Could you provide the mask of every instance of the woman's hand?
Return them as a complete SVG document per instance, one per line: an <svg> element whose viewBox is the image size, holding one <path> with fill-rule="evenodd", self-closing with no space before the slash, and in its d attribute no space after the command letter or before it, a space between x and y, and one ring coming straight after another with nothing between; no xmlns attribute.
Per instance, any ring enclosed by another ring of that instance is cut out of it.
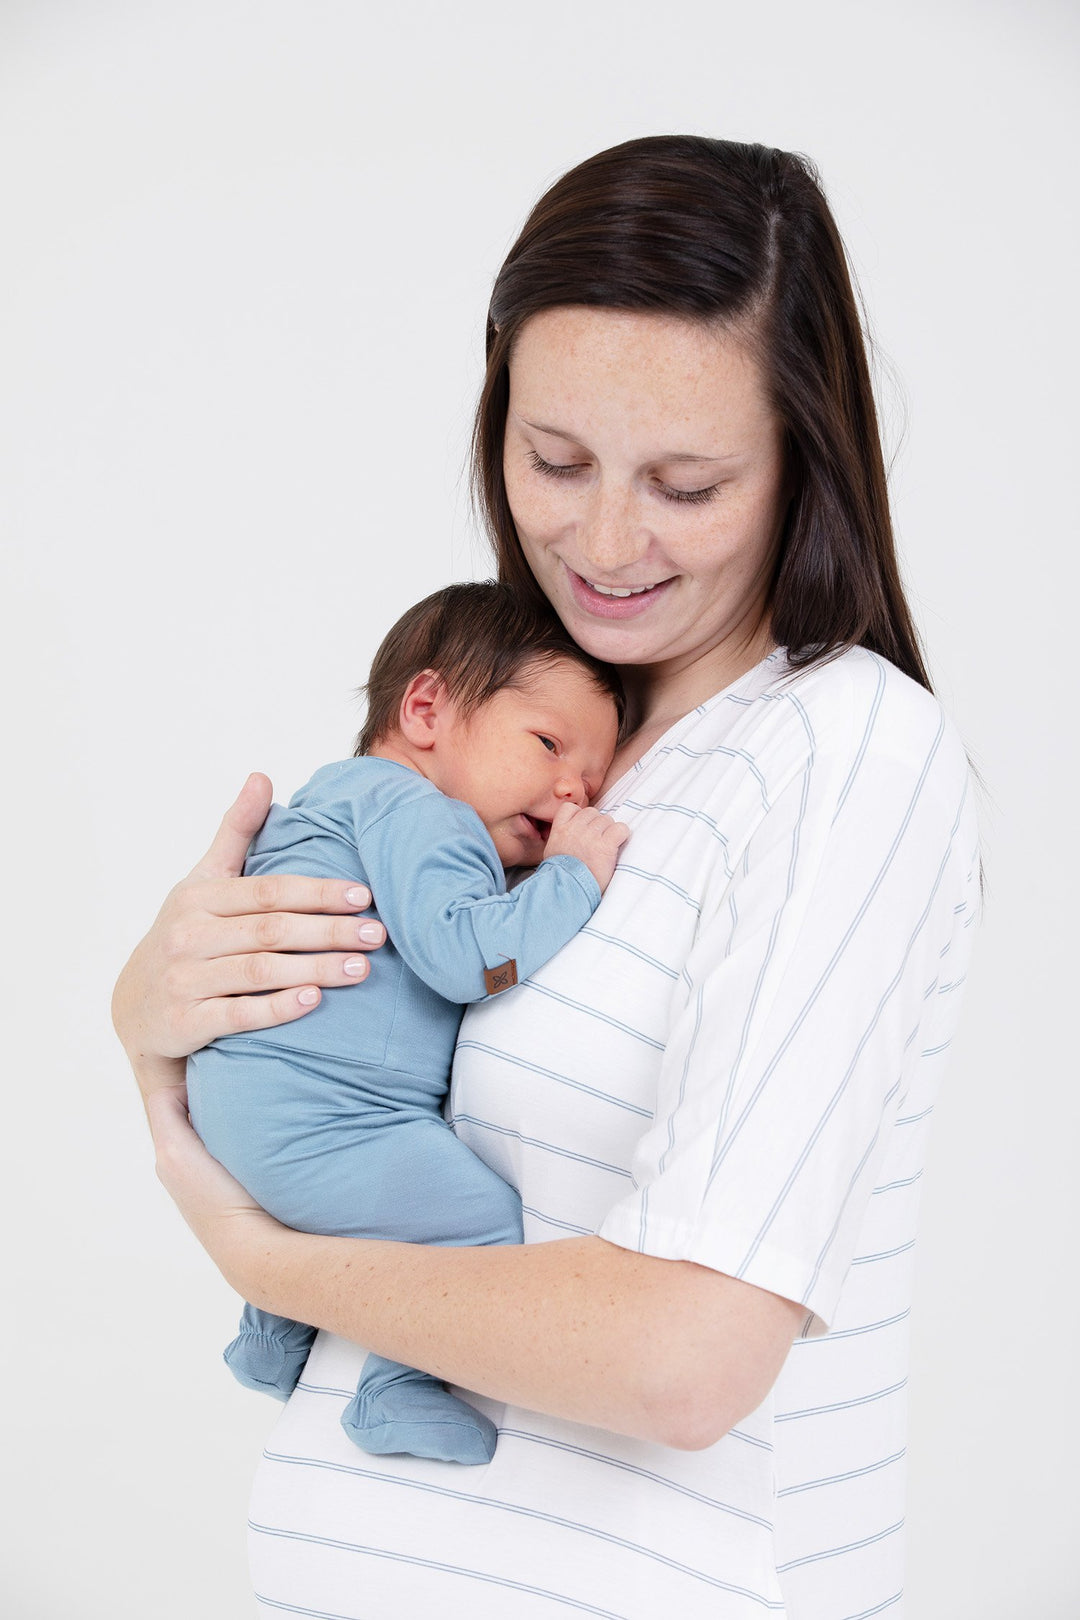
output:
<svg viewBox="0 0 1080 1620"><path fill-rule="evenodd" d="M248 846L266 816L273 792L268 778L253 773L227 813L206 856L168 896L157 919L122 971L113 998L113 1022L130 1058L145 1099L161 1089L184 1092L184 1057L221 1035L270 1027L298 1019L320 1001L320 987L356 983L368 975L368 962L360 952L377 947L386 937L381 923L355 915L372 904L368 889L339 880L292 876L239 877Z"/></svg>
<svg viewBox="0 0 1080 1620"><path fill-rule="evenodd" d="M253 1243L265 1242L274 1232L285 1230L254 1201L243 1187L210 1155L189 1122L184 1096L180 1090L163 1087L150 1091L145 1101L155 1147L157 1175L196 1236L228 1278L235 1265L237 1254L245 1254Z"/></svg>

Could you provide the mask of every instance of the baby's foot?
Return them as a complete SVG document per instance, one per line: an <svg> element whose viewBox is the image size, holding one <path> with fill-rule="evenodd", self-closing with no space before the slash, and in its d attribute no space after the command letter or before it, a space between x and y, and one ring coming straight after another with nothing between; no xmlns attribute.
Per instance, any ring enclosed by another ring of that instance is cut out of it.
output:
<svg viewBox="0 0 1080 1620"><path fill-rule="evenodd" d="M292 1393L301 1375L315 1336L315 1329L299 1323L292 1323L271 1334L245 1326L224 1352L224 1359L238 1381L246 1387L287 1400Z"/></svg>
<svg viewBox="0 0 1080 1620"><path fill-rule="evenodd" d="M425 1374L371 1355L366 1362L356 1395L344 1411L341 1422L346 1433L365 1451L379 1455L403 1453L472 1465L490 1462L495 1450L498 1433L493 1423L473 1407L452 1395L439 1381Z"/></svg>

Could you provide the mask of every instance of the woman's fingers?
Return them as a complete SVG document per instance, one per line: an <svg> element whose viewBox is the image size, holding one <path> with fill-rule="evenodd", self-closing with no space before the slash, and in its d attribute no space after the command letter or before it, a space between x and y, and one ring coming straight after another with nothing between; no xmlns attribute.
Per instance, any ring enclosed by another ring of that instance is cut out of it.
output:
<svg viewBox="0 0 1080 1620"><path fill-rule="evenodd" d="M371 906L370 889L350 881L280 874L265 874L260 876L211 879L198 884L198 905L203 912L219 917L238 916L269 912L339 914L359 911Z"/></svg>
<svg viewBox="0 0 1080 1620"><path fill-rule="evenodd" d="M178 919L168 927L164 950L175 959L188 956L203 959L213 959L256 951L313 952L351 952L376 949L386 941L385 927L372 917L313 915L271 912L265 915L217 916L195 915L189 919Z"/></svg>
<svg viewBox="0 0 1080 1620"><path fill-rule="evenodd" d="M385 929L372 917L357 916L372 905L368 887L345 880L285 875L238 876L250 841L266 816L272 790L269 780L256 772L230 808L204 860L169 895L153 928L133 953L118 982L113 1002L115 1026L133 1061L143 1065L182 1058L222 1034L270 1027L302 1017L320 1000L320 988L359 983L369 972L365 951L377 949L385 940ZM165 1084L173 1083L174 1068L165 1064Z"/></svg>
<svg viewBox="0 0 1080 1620"><path fill-rule="evenodd" d="M272 784L264 774L255 772L248 777L237 798L226 812L209 850L192 870L190 877L195 879L233 876L241 872L249 844L266 818L272 799Z"/></svg>
<svg viewBox="0 0 1080 1620"><path fill-rule="evenodd" d="M267 994L232 995L203 1001L190 1010L189 1027L196 1049L224 1035L251 1032L278 1026L293 1021L311 1011L321 998L321 993L311 985L298 989L294 987ZM355 980L337 978L333 983L351 983Z"/></svg>
<svg viewBox="0 0 1080 1620"><path fill-rule="evenodd" d="M250 952L204 960L188 957L180 958L166 970L164 990L169 1000L196 1013L200 1005L231 997L320 986L333 987L354 984L367 977L370 971L369 957L356 953L318 953L295 955L277 952ZM302 1003L289 1016L300 1016L306 1007ZM259 1027L266 1027L275 1020L267 1018L260 1021Z"/></svg>

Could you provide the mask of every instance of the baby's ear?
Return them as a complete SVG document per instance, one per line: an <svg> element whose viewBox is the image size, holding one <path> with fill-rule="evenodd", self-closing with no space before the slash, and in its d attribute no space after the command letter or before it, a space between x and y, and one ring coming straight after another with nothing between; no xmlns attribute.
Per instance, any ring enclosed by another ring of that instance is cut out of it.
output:
<svg viewBox="0 0 1080 1620"><path fill-rule="evenodd" d="M437 671L426 669L411 678L405 690L399 710L399 731L416 748L429 748L433 746L450 706L450 698L444 681Z"/></svg>

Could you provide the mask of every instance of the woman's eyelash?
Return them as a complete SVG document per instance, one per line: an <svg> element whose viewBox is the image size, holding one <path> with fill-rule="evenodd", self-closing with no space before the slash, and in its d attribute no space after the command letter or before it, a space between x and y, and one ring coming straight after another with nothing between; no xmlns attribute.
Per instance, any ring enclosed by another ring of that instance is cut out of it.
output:
<svg viewBox="0 0 1080 1620"><path fill-rule="evenodd" d="M713 499L719 487L715 485L703 489L686 491L676 490L661 483L656 486L665 499L678 504L703 504ZM561 464L548 462L535 451L530 451L529 457L530 462L536 471L547 477L556 478L571 478L579 472L584 464L580 463Z"/></svg>
<svg viewBox="0 0 1080 1620"><path fill-rule="evenodd" d="M703 504L713 499L717 492L719 485L714 485L698 490L680 491L661 485L660 488L667 499L679 503Z"/></svg>
<svg viewBox="0 0 1080 1620"><path fill-rule="evenodd" d="M533 451L529 453L529 459L535 470L546 476L555 477L571 477L580 469L581 464L559 464L551 463L542 458L537 452Z"/></svg>

